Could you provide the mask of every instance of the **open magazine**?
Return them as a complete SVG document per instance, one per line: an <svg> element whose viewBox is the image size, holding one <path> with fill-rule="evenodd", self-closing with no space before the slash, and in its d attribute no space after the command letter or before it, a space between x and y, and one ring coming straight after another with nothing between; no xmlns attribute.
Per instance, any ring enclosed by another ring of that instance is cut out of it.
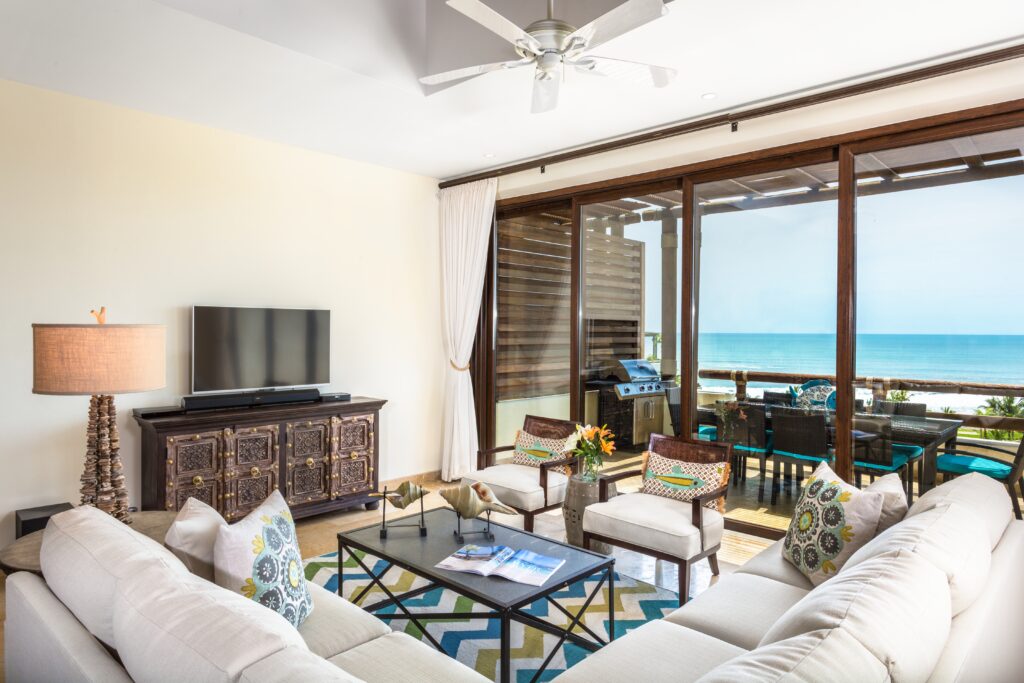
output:
<svg viewBox="0 0 1024 683"><path fill-rule="evenodd" d="M524 550L514 550L506 546L479 546L470 544L465 546L435 566L438 568L477 574L484 576L499 576L512 581L536 586L540 586L556 572L565 561Z"/></svg>

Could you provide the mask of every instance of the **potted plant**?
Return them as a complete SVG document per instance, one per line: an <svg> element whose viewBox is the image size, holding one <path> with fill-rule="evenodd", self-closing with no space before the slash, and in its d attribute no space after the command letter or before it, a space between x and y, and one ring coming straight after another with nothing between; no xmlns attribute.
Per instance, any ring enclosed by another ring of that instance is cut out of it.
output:
<svg viewBox="0 0 1024 683"><path fill-rule="evenodd" d="M586 481L596 481L599 468L603 463L603 456L613 454L615 447L613 439L614 435L605 425L601 427L577 425L575 434L576 442L575 447L572 452L574 456L580 459L582 463L582 471L581 478Z"/></svg>

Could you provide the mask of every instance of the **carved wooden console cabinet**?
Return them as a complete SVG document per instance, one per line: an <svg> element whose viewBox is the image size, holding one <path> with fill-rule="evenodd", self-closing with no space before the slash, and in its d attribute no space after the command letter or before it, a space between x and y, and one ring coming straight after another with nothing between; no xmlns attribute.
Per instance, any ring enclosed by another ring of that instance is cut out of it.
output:
<svg viewBox="0 0 1024 683"><path fill-rule="evenodd" d="M365 504L371 510L380 501L368 496L377 490L379 411L386 401L367 398L357 398L344 402L306 403L188 412L178 408L137 409L132 413L142 430L142 509L147 510L177 510L192 496L214 507L229 521L240 519L261 503L276 488L280 489L296 518Z"/></svg>

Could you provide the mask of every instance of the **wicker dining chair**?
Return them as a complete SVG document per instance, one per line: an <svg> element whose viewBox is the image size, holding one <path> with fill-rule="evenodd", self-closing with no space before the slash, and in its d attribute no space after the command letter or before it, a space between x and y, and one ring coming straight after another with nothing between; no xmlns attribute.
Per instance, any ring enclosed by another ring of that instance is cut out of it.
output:
<svg viewBox="0 0 1024 683"><path fill-rule="evenodd" d="M718 402L716 410L717 442L733 444L733 467L732 480L735 485L747 480L746 461L748 456L758 457L760 477L759 494L758 500L763 502L766 463L771 451L771 439L766 428L766 413L764 404L759 404L748 402Z"/></svg>
<svg viewBox="0 0 1024 683"><path fill-rule="evenodd" d="M970 444L971 451L964 450L963 445L957 449L940 449L936 462L937 471L942 473L944 481L965 474L975 472L991 477L1004 484L1010 496L1017 519L1023 519L1016 487L1024 497L1024 440L1022 440L1015 451L995 446L974 443ZM985 453L999 453L1013 458L1009 463L1006 459ZM974 452L980 450L986 452Z"/></svg>
<svg viewBox="0 0 1024 683"><path fill-rule="evenodd" d="M773 436L772 457L773 469L771 499L771 504L775 506L782 483L782 469L785 465L790 485L793 481L788 472L790 467L794 468L797 481L803 479L803 467L807 466L813 469L822 462L832 462L833 455L828 445L827 419L825 411L793 408L786 408L779 406L772 409L772 426Z"/></svg>
<svg viewBox="0 0 1024 683"><path fill-rule="evenodd" d="M913 476L914 466L923 456L924 448L920 446L893 442L891 417L884 415L855 415L853 422L853 430L873 439L857 442L855 433L855 458L854 465L855 483L859 488L862 484L862 477L866 474L872 482L875 477L895 472L900 476L909 504L913 497Z"/></svg>
<svg viewBox="0 0 1024 683"><path fill-rule="evenodd" d="M679 568L679 604L684 604L689 598L690 569L693 563L707 557L714 576L720 573L717 559L724 528L724 519L721 513L705 506L710 501L728 496L728 485L703 494L688 502L640 492L620 494L608 499L608 483L644 475L643 470L629 470L612 474L601 474L599 481L599 502L586 506L583 519L583 544L587 550L594 541L606 543L677 564ZM674 460L705 463L731 462L732 446L657 434L651 434L648 450Z"/></svg>
<svg viewBox="0 0 1024 683"><path fill-rule="evenodd" d="M877 400L872 402L872 413L883 415L900 415L916 417L925 417L927 412L927 404L914 402L881 400Z"/></svg>

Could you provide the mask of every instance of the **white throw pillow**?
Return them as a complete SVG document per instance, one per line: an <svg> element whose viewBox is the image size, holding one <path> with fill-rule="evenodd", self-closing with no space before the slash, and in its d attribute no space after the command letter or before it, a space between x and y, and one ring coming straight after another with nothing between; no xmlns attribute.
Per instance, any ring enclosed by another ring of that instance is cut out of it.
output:
<svg viewBox="0 0 1024 683"><path fill-rule="evenodd" d="M884 664L893 680L903 683L925 682L937 663L949 636L951 617L948 583L945 574L919 555L902 549L872 558L846 570L809 593L778 619L761 640L760 647L817 630L839 628L846 631Z"/></svg>
<svg viewBox="0 0 1024 683"><path fill-rule="evenodd" d="M827 681L831 683L852 683L881 682L890 680L886 666L843 629L830 629L810 632L763 646L725 662L698 679L696 683L729 683L744 682L773 683L777 681L816 683Z"/></svg>
<svg viewBox="0 0 1024 683"><path fill-rule="evenodd" d="M908 510L907 498L903 483L898 474L891 473L877 479L862 490L869 492L874 492L882 494L883 500L879 519L875 534L882 532L903 520Z"/></svg>
<svg viewBox="0 0 1024 683"><path fill-rule="evenodd" d="M873 537L878 524L883 498L880 492L864 492L844 482L823 461L808 480L801 493L783 544L783 555L815 585L819 585L836 573L853 553Z"/></svg>
<svg viewBox="0 0 1024 683"><path fill-rule="evenodd" d="M906 515L910 517L949 503L959 503L965 505L981 519L990 544L990 550L995 548L1013 517L1010 498L1004 485L985 475L977 473L971 473L954 479L928 491L913 504Z"/></svg>
<svg viewBox="0 0 1024 683"><path fill-rule="evenodd" d="M185 565L194 574L210 581L215 581L214 564L214 549L218 531L226 523L222 516L214 508L195 498L189 498L176 516L165 537L164 543Z"/></svg>
<svg viewBox="0 0 1024 683"><path fill-rule="evenodd" d="M922 556L947 575L950 590L952 614L955 616L972 604L985 588L991 564L991 556L987 535L983 533L981 520L971 510L960 504L952 504L929 510L909 518L879 535L856 552L847 562L844 572L869 559L896 550L904 549Z"/></svg>
<svg viewBox="0 0 1024 683"><path fill-rule="evenodd" d="M288 506L280 492L275 490L261 505L235 524L221 526L218 531L214 553L215 578L218 585L245 596L280 614L297 628L313 610L313 600L306 581L294 523Z"/></svg>

